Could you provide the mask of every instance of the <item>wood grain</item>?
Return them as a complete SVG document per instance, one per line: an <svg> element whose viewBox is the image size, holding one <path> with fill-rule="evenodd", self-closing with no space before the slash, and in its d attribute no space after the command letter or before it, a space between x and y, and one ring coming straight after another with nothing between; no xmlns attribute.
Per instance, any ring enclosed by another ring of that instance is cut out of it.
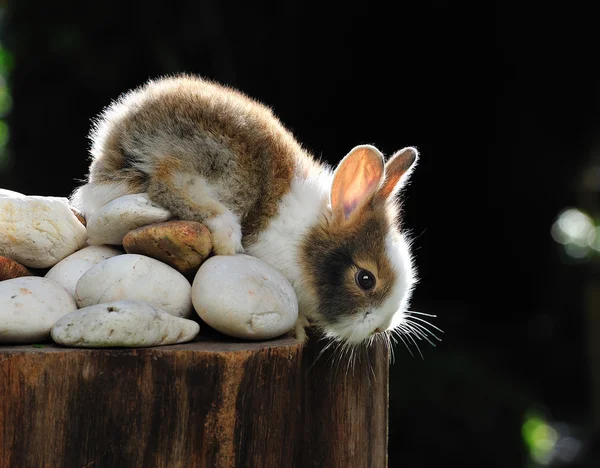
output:
<svg viewBox="0 0 600 468"><path fill-rule="evenodd" d="M114 349L94 350L63 348L49 344L41 348L26 346L0 347L0 467L263 467L383 467L387 465L388 356L386 349L375 346L361 353L354 368L347 367L348 361L327 350L318 358L324 344L314 339L304 348L288 337L262 342L223 341L212 338L187 344L143 349Z"/></svg>

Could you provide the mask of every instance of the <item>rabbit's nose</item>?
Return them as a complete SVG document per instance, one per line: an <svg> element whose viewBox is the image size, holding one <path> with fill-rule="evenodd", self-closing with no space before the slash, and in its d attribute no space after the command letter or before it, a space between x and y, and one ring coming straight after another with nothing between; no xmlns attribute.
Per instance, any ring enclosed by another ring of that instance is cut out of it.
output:
<svg viewBox="0 0 600 468"><path fill-rule="evenodd" d="M380 326L381 327L377 327L374 331L374 333L383 333L385 330L385 328Z"/></svg>

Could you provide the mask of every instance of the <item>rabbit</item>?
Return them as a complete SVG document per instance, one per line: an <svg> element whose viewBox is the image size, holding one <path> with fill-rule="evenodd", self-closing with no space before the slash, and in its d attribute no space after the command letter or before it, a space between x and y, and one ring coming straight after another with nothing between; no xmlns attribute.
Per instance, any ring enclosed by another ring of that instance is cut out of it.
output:
<svg viewBox="0 0 600 468"><path fill-rule="evenodd" d="M386 160L378 149L370 145L359 145L352 149L334 169L316 159L302 147L268 107L229 87L193 75L177 75L150 80L143 85L122 95L99 115L91 131L91 161L87 180L71 194L71 204L87 217L103 205L123 195L146 192L151 200L169 210L179 219L202 222L212 234L215 255L250 254L270 264L288 279L297 294L299 309L298 321L292 333L301 343L307 340L307 327L313 326L331 339L350 345L357 345L402 325L417 277L408 237L399 227L400 204L397 196L417 164L418 152L413 146L401 149Z"/></svg>

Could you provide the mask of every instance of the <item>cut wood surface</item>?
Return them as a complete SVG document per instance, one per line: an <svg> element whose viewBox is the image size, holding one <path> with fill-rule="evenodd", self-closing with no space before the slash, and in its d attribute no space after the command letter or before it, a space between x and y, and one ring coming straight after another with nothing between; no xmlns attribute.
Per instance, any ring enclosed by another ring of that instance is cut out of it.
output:
<svg viewBox="0 0 600 468"><path fill-rule="evenodd" d="M383 467L387 465L388 351L381 343L360 351L353 364L328 349L319 356L326 342L313 339L304 347L287 337L264 342L235 341L219 336L180 345L140 349L76 349L47 344L42 346L0 346L0 467L91 467L353 467Z"/></svg>

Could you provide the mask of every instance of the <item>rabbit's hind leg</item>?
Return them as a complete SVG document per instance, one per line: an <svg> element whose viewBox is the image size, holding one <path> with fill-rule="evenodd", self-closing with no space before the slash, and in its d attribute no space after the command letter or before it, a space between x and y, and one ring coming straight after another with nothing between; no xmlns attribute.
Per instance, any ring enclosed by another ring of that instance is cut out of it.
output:
<svg viewBox="0 0 600 468"><path fill-rule="evenodd" d="M233 255L237 253L243 253L241 227L239 217L214 197L210 190L210 186L200 174L183 171L174 164L169 164L165 160L159 169L154 171L150 179L148 190L148 194L151 199L167 209L180 219L201 222L212 232L213 250L216 255Z"/></svg>

